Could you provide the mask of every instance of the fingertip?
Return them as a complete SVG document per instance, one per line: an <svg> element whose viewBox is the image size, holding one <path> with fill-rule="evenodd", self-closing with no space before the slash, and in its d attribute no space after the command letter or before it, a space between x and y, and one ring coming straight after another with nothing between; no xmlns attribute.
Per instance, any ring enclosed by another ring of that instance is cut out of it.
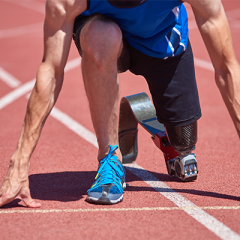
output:
<svg viewBox="0 0 240 240"><path fill-rule="evenodd" d="M34 208L40 208L41 207L41 203L33 202L30 204L29 203L29 207Z"/></svg>
<svg viewBox="0 0 240 240"><path fill-rule="evenodd" d="M33 208L37 208L41 207L41 203L39 203L35 201L32 199L29 201L27 201L23 199L23 200L25 203L27 207Z"/></svg>

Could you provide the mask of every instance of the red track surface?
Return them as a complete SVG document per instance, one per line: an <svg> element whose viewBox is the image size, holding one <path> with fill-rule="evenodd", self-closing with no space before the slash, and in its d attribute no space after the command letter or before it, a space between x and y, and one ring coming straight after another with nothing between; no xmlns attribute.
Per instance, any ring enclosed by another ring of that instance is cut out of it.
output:
<svg viewBox="0 0 240 240"><path fill-rule="evenodd" d="M214 232L209 230L180 208L173 209L176 205L127 169L127 181L130 185L124 193L124 201L116 206L99 206L88 204L85 200L87 190L91 185L97 169L96 148L54 118L50 116L46 124L37 147L31 159L30 178L30 186L33 198L37 199L43 205L39 212L33 212L17 200L0 209L0 239L110 239L185 239L189 238L198 239L219 239ZM196 71L203 116L199 122L199 139L196 152L200 172L197 181L188 183L183 183L167 175L163 155L152 142L147 132L140 128L139 139L139 154L136 162L147 171L181 195L199 207L208 207L205 211L237 234L235 239L240 239L240 165L239 140L230 118L215 84L213 71L196 66ZM34 30L27 25L42 23L44 18L41 7L45 1L24 0L26 1L0 1L0 67L18 79L21 83L18 88L34 78L42 57L42 28L37 25ZM0 110L0 180L2 183L8 168L9 160L14 151L23 121L27 102L26 96L28 92ZM64 86L56 107L89 130L93 132L86 97L84 92L80 66L66 73ZM222 1L229 18L237 58L240 62L240 54L238 48L240 33L240 3L236 1ZM144 91L149 93L144 79L135 76L128 72L121 75L121 97ZM196 59L210 61L197 28L193 28L190 32L190 38ZM15 89L7 85L0 79L0 100ZM72 44L69 60L76 58L78 53ZM16 28L24 26L28 33L17 34ZM229 206L229 209L215 209L216 206ZM188 7L190 20L193 20L193 15ZM164 207L161 209L153 209L153 207ZM15 32L15 36L6 35ZM92 209L99 210L93 213Z"/></svg>

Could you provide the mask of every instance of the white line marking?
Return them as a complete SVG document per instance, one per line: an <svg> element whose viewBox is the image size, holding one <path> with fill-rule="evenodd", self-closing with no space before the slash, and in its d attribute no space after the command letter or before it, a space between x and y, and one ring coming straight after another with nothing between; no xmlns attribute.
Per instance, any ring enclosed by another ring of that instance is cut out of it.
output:
<svg viewBox="0 0 240 240"><path fill-rule="evenodd" d="M9 86L13 88L18 87L21 83L21 82L9 73L6 71L1 67L0 68L0 79L4 82Z"/></svg>
<svg viewBox="0 0 240 240"><path fill-rule="evenodd" d="M90 131L79 123L71 118L60 110L55 107L54 107L51 112L50 115L60 122L69 129L71 130L79 136L84 139L88 142L92 144L96 147L98 148L98 145L96 136ZM26 95L26 97L28 100L31 94L31 93L30 93ZM69 66L70 68L73 67L74 63L70 66ZM77 62L79 66L79 61L77 61ZM77 60L79 60L78 58Z"/></svg>
<svg viewBox="0 0 240 240"><path fill-rule="evenodd" d="M214 71L214 69L212 63L211 63L207 61L196 58L194 58L194 62L195 66L202 68L207 70Z"/></svg>
<svg viewBox="0 0 240 240"><path fill-rule="evenodd" d="M93 133L74 120L66 114L61 111L55 107L52 109L51 116L53 117L64 125L78 135L93 145L98 148L98 145L96 137Z"/></svg>
<svg viewBox="0 0 240 240"><path fill-rule="evenodd" d="M126 164L128 170L129 170L153 188L179 207L184 208L183 210L215 234L222 239L226 240L233 239L240 239L240 236L222 223L201 209L196 209L197 206L187 199L169 187L140 166L135 163L130 164Z"/></svg>
<svg viewBox="0 0 240 240"><path fill-rule="evenodd" d="M127 169L143 180L143 181L149 185L179 207L184 208L183 210L208 229L214 233L223 240L240 239L240 236L225 225L201 209L200 209L194 204L190 201L169 187L164 183L155 177L150 173L135 163L130 164L126 164ZM77 134L81 136L82 127L76 127L70 128L73 120L68 116L68 121L61 121L65 126L72 130ZM96 142L95 138L93 142L87 141L91 143L96 147ZM86 136L84 132L83 138L86 139ZM76 126L81 126L78 122ZM54 117L56 115L51 115ZM61 118L63 117L59 116ZM92 132L91 135L92 137Z"/></svg>
<svg viewBox="0 0 240 240"><path fill-rule="evenodd" d="M19 213L23 214L30 213L57 213L68 212L72 213L81 212L112 212L133 211L167 211L186 210L190 210L194 209L197 210L201 209L210 210L236 210L240 209L240 206L213 206L211 207L152 207L132 208L98 208L88 209L84 208L74 209L45 209L47 210L41 209L20 210L0 210L0 214L10 214Z"/></svg>
<svg viewBox="0 0 240 240"><path fill-rule="evenodd" d="M28 92L33 88L35 81L35 79L32 80L24 84L18 88L14 90L0 99L0 110L2 109L19 98Z"/></svg>
<svg viewBox="0 0 240 240"><path fill-rule="evenodd" d="M65 72L67 72L77 67L80 67L81 61L81 57L78 57L74 59L69 61L69 63L68 61L65 68Z"/></svg>
<svg viewBox="0 0 240 240"><path fill-rule="evenodd" d="M160 193L179 207L185 207L190 208L183 210L187 213L200 223L219 237L224 240L238 239L240 240L240 236L222 223L201 209L193 209L198 207L190 201L174 191L174 190L170 188L164 183L145 170L140 166L135 163L127 165L128 169ZM66 114L62 115L62 113L57 110L57 120L61 116L66 120L61 121L64 125L80 136L84 132L83 138L87 138L90 143L97 148L96 139L92 137L94 133L91 133L89 138L85 136L88 131L83 130L82 126L70 117ZM32 81L30 81L12 92L16 91L24 86L29 89L28 84L32 86ZM14 100L9 99L8 103L1 107L1 102L3 98L0 101L0 109L12 102ZM12 99L16 99L20 96L20 92L17 97L12 93ZM56 108L53 112L52 116L56 118ZM77 66L76 62L69 69L73 69L73 66ZM74 124L74 127L68 126L68 125ZM23 89L21 93L23 96ZM27 90L24 94L28 92ZM76 59L72 60L75 61Z"/></svg>
<svg viewBox="0 0 240 240"><path fill-rule="evenodd" d="M188 26L189 30L193 30L198 28L197 24L196 23L195 19L193 20L189 20L188 22Z"/></svg>
<svg viewBox="0 0 240 240"><path fill-rule="evenodd" d="M14 90L0 99L0 110L2 109L19 98L27 93L32 90L33 87L36 80L37 79L34 79L24 84L18 88ZM79 56L78 58L71 60L68 62L65 68L65 72L66 72L72 69L77 66L77 61L80 66L80 63L81 59Z"/></svg>
<svg viewBox="0 0 240 240"><path fill-rule="evenodd" d="M231 27L234 28L232 27L240 29L240 20L233 20L231 21L230 22L230 27Z"/></svg>
<svg viewBox="0 0 240 240"><path fill-rule="evenodd" d="M4 0L4 1L12 3L28 9L36 11L42 14L45 14L45 4L40 2L34 1L27 1L11 0Z"/></svg>
<svg viewBox="0 0 240 240"><path fill-rule="evenodd" d="M229 19L235 18L239 18L240 16L239 12L240 14L240 8L236 9L235 9L227 11L226 14L227 18L231 18Z"/></svg>
<svg viewBox="0 0 240 240"><path fill-rule="evenodd" d="M7 29L0 30L0 39L5 38L7 38L22 35L30 33L38 32L43 31L43 22L39 23L37 23L23 26Z"/></svg>

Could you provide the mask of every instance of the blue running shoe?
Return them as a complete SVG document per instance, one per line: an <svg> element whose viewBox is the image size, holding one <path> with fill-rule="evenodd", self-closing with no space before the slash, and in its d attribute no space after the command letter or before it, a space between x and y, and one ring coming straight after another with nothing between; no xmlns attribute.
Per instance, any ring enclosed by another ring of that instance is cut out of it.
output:
<svg viewBox="0 0 240 240"><path fill-rule="evenodd" d="M95 178L96 180L92 186L88 191L87 200L89 202L103 204L115 204L123 200L123 191L126 187L125 178L125 171L120 161L113 154L118 147L117 145L113 146L109 145L110 149L108 155L100 161L99 165L98 172Z"/></svg>

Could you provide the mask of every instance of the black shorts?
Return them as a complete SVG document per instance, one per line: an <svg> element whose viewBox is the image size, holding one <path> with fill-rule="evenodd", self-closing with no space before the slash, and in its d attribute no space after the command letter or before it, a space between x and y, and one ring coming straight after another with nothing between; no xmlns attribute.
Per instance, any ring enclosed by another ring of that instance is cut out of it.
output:
<svg viewBox="0 0 240 240"><path fill-rule="evenodd" d="M128 42L123 38L123 48L122 53L118 60L118 69L120 73L129 70L134 74L143 76L147 81L152 97L153 103L155 107L158 120L166 126L184 126L193 123L201 117L201 112L195 75L193 55L190 43L189 43L185 52L177 56L165 59L161 59L149 56L140 52L127 43ZM93 17L86 17L81 15L75 19L73 38L80 54L82 54L79 37L82 28L88 19Z"/></svg>

